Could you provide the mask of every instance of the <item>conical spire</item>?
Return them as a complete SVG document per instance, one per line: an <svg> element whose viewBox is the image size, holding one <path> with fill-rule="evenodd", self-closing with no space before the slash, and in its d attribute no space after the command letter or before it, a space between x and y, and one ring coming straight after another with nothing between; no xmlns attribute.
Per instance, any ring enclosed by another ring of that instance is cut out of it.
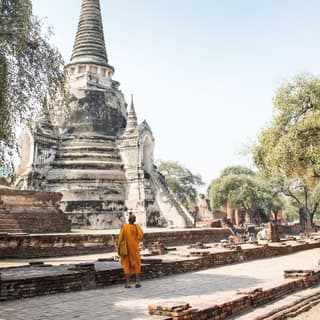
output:
<svg viewBox="0 0 320 320"><path fill-rule="evenodd" d="M134 106L133 97L133 95L131 95L131 99L130 110L129 109L127 120L126 133L133 131L137 126L137 118Z"/></svg>
<svg viewBox="0 0 320 320"><path fill-rule="evenodd" d="M129 115L130 115L136 119L137 119L135 109L134 107L133 94L131 94L131 102L130 106Z"/></svg>
<svg viewBox="0 0 320 320"><path fill-rule="evenodd" d="M101 15L100 0L83 0L82 3L80 18L78 26L78 30L76 36L71 59L70 64L81 63L91 63L103 66L108 66L108 61L104 37L102 20Z"/></svg>

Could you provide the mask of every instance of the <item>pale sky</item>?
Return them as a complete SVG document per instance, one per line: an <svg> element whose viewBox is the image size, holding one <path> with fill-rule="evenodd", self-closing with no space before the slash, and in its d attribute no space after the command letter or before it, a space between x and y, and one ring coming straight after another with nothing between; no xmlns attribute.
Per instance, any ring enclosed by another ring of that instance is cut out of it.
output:
<svg viewBox="0 0 320 320"><path fill-rule="evenodd" d="M119 81L128 104L133 93L139 123L146 119L152 130L155 138L155 159L179 161L193 172L201 175L206 184L219 175L222 169L231 165L250 165L250 159L238 155L245 145L252 144L259 133L272 117L272 98L277 87L284 81L301 72L308 72L319 76L320 64L320 0L112 0L101 0L104 29L109 63L115 67L114 79ZM80 12L81 0L33 0L34 13L43 19L45 24L53 27L55 34L52 41L62 54L67 64L70 58Z"/></svg>

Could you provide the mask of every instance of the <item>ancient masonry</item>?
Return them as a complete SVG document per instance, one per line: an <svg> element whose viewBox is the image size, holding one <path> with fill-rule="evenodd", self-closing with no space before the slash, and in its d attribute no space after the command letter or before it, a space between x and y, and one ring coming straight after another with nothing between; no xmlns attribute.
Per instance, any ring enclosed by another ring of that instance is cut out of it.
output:
<svg viewBox="0 0 320 320"><path fill-rule="evenodd" d="M70 232L71 227L69 218L59 209L59 203L63 194L58 193L29 190L18 190L3 186L0 184L0 234L13 233L18 234L21 242L25 242L21 239L23 233L45 233Z"/></svg>
<svg viewBox="0 0 320 320"><path fill-rule="evenodd" d="M183 227L192 225L192 218L184 207L179 203L154 165L153 161L154 139L152 132L146 121L138 125L133 98L128 111L124 96L119 87L119 82L113 80L114 68L109 64L105 44L99 0L83 0L78 28L70 62L65 68L68 93L68 102L58 99L54 104L54 112L44 112L32 129L26 128L23 133L21 147L21 161L17 171L17 186L22 189L37 189L61 192L63 196L62 201L62 208L68 215L73 227L96 229L118 228L126 219L129 210L137 214L137 221L144 226L176 226Z"/></svg>

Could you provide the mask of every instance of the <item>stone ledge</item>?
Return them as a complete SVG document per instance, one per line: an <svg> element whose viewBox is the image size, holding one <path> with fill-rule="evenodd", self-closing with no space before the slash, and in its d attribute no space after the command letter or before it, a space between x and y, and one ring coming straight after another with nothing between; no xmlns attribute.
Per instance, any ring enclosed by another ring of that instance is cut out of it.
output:
<svg viewBox="0 0 320 320"><path fill-rule="evenodd" d="M60 201L62 197L62 193L52 192L47 192L31 190L22 190L0 186L0 197L4 202L5 205L10 198L11 200L11 197L16 197L23 200L30 202L37 202L37 201L55 204ZM17 202L13 200L14 204L15 203Z"/></svg>
<svg viewBox="0 0 320 320"><path fill-rule="evenodd" d="M65 213L58 208L62 197L61 193L30 190L22 190L11 188L0 187L0 199L1 205L0 209L1 217L0 232L33 233L39 233L70 232L71 228L71 223ZM0 239L1 246L3 248L3 244Z"/></svg>

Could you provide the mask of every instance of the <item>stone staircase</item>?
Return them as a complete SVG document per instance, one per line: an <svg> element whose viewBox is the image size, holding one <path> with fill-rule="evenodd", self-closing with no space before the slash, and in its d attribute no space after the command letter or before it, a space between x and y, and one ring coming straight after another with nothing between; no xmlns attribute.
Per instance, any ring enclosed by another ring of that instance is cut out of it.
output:
<svg viewBox="0 0 320 320"><path fill-rule="evenodd" d="M119 151L116 145L115 137L100 135L90 135L77 137L71 136L63 137L51 168L46 177L46 190L60 192L64 194L62 201L64 205L64 210L72 221L73 228L86 228L103 229L113 227L119 227L123 222L125 203L125 176L122 162Z"/></svg>
<svg viewBox="0 0 320 320"><path fill-rule="evenodd" d="M183 205L179 201L176 196L173 192L169 187L163 177L157 172L153 170L148 171L155 188L156 197L158 204L161 208L164 215L168 222L171 220L174 215L170 215L168 214L173 208L183 220L186 227L193 227L193 218ZM180 225L177 223L172 223L175 225Z"/></svg>
<svg viewBox="0 0 320 320"><path fill-rule="evenodd" d="M102 136L90 136L86 137L70 137L63 139L52 165L53 169L49 171L47 181L49 184L54 183L56 184L68 182L79 182L80 179L84 183L92 181L102 182L115 181L121 183L125 181L123 166L119 152L116 146L114 137Z"/></svg>
<svg viewBox="0 0 320 320"><path fill-rule="evenodd" d="M122 170L123 166L119 152L115 145L115 141L114 137L100 136L92 136L88 137L80 137L72 139L68 138L63 140L52 166L53 168L76 169L91 169Z"/></svg>
<svg viewBox="0 0 320 320"><path fill-rule="evenodd" d="M2 200L0 200L0 233L22 233L23 231L20 227L17 221L11 216L10 212L4 205Z"/></svg>

